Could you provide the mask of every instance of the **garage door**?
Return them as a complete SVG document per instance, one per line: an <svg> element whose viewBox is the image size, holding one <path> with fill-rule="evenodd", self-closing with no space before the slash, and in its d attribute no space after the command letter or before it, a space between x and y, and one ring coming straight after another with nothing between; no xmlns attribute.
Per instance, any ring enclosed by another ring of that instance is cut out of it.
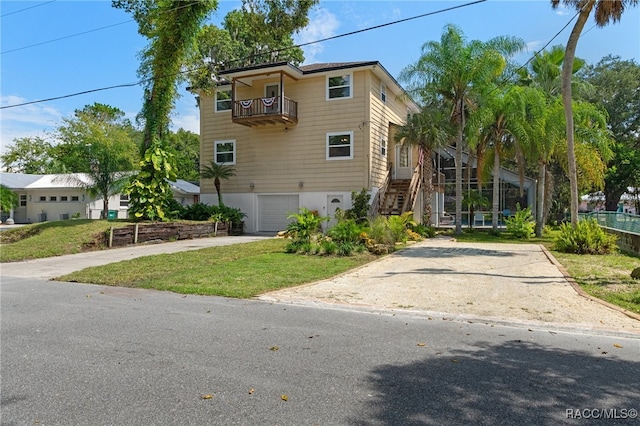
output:
<svg viewBox="0 0 640 426"><path fill-rule="evenodd" d="M258 215L259 221L258 226L258 230L264 232L275 232L285 230L288 224L292 220L287 217L293 213L297 213L299 208L299 195L262 195L258 197Z"/></svg>

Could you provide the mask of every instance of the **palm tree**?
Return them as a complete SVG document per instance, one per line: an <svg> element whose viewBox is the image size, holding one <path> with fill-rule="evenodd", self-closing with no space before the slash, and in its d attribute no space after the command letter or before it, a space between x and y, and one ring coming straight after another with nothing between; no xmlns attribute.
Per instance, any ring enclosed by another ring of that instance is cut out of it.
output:
<svg viewBox="0 0 640 426"><path fill-rule="evenodd" d="M219 205L222 206L223 204L221 194L221 179L226 180L234 176L236 172L235 168L230 165L226 165L223 163L216 163L215 161L211 161L209 166L204 166L201 171L201 178L206 179L214 179L214 184L217 192Z"/></svg>
<svg viewBox="0 0 640 426"><path fill-rule="evenodd" d="M462 31L451 23L445 27L440 42L430 41L422 45L422 55L415 64L410 65L402 70L399 79L408 83L408 91L423 99L445 99L451 104L450 116L456 129L456 152L455 156L456 190L456 234L462 233L462 149L464 141L465 115L470 113L476 108L473 101L474 95L484 92L490 84L502 74L507 64L505 57L516 53L524 48L524 41L510 37L497 37L485 43L477 40L466 42Z"/></svg>
<svg viewBox="0 0 640 426"><path fill-rule="evenodd" d="M493 231L497 231L499 212L499 183L501 164L501 159L507 156L515 147L516 143L523 145L528 138L526 127L526 115L527 99L525 95L526 89L518 86L513 86L503 94L495 90L486 96L482 106L470 124L470 129L473 133L476 129L479 136L479 143L490 148L490 152L493 156L493 165L491 166L493 171L492 224ZM478 169L479 183L481 175L482 166L479 160Z"/></svg>
<svg viewBox="0 0 640 426"><path fill-rule="evenodd" d="M566 124L568 170L571 190L571 223L575 228L578 218L578 188L574 138L574 126L572 104L572 92L571 79L576 49L579 38L589 16L595 7L595 21L598 26L603 27L611 21L615 22L620 20L622 14L627 6L636 6L640 0L562 0L564 4L575 7L578 11L578 17L567 42L562 70L562 95ZM561 2L561 0L551 0L552 7L557 8Z"/></svg>
<svg viewBox="0 0 640 426"><path fill-rule="evenodd" d="M427 225L431 225L432 210L433 177L433 150L439 148L448 144L451 134L449 115L441 105L434 101L422 108L420 113L410 115L404 125L399 128L394 137L396 141L419 147L422 152L421 170L423 195L423 223Z"/></svg>

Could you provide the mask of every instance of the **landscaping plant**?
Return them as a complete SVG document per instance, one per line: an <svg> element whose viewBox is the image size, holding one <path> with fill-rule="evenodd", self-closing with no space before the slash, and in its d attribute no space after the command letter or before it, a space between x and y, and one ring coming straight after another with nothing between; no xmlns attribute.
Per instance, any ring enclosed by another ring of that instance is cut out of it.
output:
<svg viewBox="0 0 640 426"><path fill-rule="evenodd" d="M554 250L567 253L584 254L608 254L615 250L616 246L616 236L609 234L593 219L580 220L574 228L568 222L561 225L560 232L553 245Z"/></svg>

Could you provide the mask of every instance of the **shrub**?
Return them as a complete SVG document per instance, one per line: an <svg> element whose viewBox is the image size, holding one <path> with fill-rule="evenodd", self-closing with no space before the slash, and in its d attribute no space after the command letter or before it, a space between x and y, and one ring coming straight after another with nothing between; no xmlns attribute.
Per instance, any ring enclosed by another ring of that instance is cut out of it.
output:
<svg viewBox="0 0 640 426"><path fill-rule="evenodd" d="M434 237L436 232L434 227L430 226L427 226L423 224L417 224L413 226L412 225L411 229L418 234L425 238L432 238Z"/></svg>
<svg viewBox="0 0 640 426"><path fill-rule="evenodd" d="M287 226L287 230L290 236L295 239L305 241L310 241L312 235L321 233L321 222L330 220L329 218L319 216L318 213L303 207L301 208L299 213L289 215L289 218L296 219Z"/></svg>
<svg viewBox="0 0 640 426"><path fill-rule="evenodd" d="M395 241L392 234L388 224L388 219L383 216L377 216L370 224L370 228L368 233L368 237L372 240L374 244L393 245Z"/></svg>
<svg viewBox="0 0 640 426"><path fill-rule="evenodd" d="M326 240L321 241L320 246L321 252L327 255L332 255L336 253L338 248L336 243L333 241L329 239L324 239Z"/></svg>
<svg viewBox="0 0 640 426"><path fill-rule="evenodd" d="M356 248L356 244L351 243L346 241L341 242L337 243L337 253L341 256L350 256Z"/></svg>
<svg viewBox="0 0 640 426"><path fill-rule="evenodd" d="M505 218L506 228L514 237L526 239L532 238L535 234L535 223L530 208L520 209L520 205L517 203L517 210L515 214L509 218Z"/></svg>
<svg viewBox="0 0 640 426"><path fill-rule="evenodd" d="M357 224L355 219L345 219L340 221L334 226L329 230L328 234L334 241L339 242L348 242L356 244L361 240L360 234L362 233L362 227Z"/></svg>
<svg viewBox="0 0 640 426"><path fill-rule="evenodd" d="M399 216L395 215L389 217L387 221L390 230L393 237L394 242L406 242L409 236L406 231L410 226L416 225L412 218L413 216L413 212L406 212Z"/></svg>
<svg viewBox="0 0 640 426"><path fill-rule="evenodd" d="M208 205L204 203L195 203L185 208L181 218L186 220L201 221L206 221L210 219L216 212L213 207Z"/></svg>
<svg viewBox="0 0 640 426"><path fill-rule="evenodd" d="M631 273L631 278L636 279L640 279L640 267L635 267Z"/></svg>
<svg viewBox="0 0 640 426"><path fill-rule="evenodd" d="M367 221L370 207L369 203L371 196L364 187L360 192L352 191L351 196L352 208L347 211L347 218L353 219L358 223L362 223Z"/></svg>
<svg viewBox="0 0 640 426"><path fill-rule="evenodd" d="M553 246L554 249L561 252L579 254L607 254L612 252L616 247L616 237L605 232L595 219L580 220L575 227L568 223L561 224L560 233L554 241Z"/></svg>

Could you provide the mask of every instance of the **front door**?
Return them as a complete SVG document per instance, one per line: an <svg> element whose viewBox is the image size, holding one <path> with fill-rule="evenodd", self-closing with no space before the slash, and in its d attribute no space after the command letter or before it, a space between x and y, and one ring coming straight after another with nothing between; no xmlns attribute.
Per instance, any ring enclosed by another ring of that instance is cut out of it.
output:
<svg viewBox="0 0 640 426"><path fill-rule="evenodd" d="M279 112L279 107L280 85L276 83L277 84L269 84L265 86L265 98L264 96L263 101L265 108L265 113L275 113Z"/></svg>
<svg viewBox="0 0 640 426"><path fill-rule="evenodd" d="M410 179L412 175L411 160L411 150L409 146L404 144L397 144L396 147L395 175L395 179Z"/></svg>

